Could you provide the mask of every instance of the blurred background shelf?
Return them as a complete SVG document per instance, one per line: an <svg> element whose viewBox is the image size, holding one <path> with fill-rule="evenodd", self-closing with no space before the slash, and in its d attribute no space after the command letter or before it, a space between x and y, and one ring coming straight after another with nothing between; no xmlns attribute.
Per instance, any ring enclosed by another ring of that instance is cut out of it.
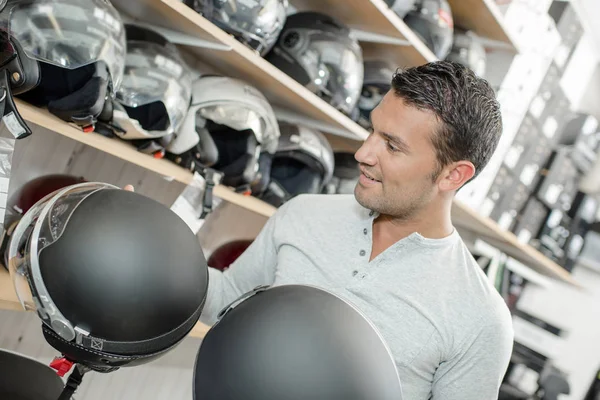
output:
<svg viewBox="0 0 600 400"><path fill-rule="evenodd" d="M548 276L577 287L581 286L571 275L571 274L559 265L548 258L531 246L520 242L514 234L503 229L495 222L489 218L484 217L458 200L455 199L452 210L452 219L454 224L459 230L463 229L474 233L482 240L510 256L543 275Z"/></svg>
<svg viewBox="0 0 600 400"><path fill-rule="evenodd" d="M448 0L451 7L454 20L454 25L462 28L471 30L482 37L493 41L505 43L515 51L518 51L516 40L504 24L503 17L498 7L493 0Z"/></svg>

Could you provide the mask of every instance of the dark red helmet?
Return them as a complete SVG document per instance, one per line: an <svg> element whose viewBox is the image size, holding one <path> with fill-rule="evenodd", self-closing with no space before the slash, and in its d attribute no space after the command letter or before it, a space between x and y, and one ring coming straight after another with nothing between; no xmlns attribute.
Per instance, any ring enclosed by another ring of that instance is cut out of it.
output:
<svg viewBox="0 0 600 400"><path fill-rule="evenodd" d="M234 240L236 241L229 242L221 246L214 251L212 253L208 261L208 266L222 271L226 269L249 247L253 240Z"/></svg>
<svg viewBox="0 0 600 400"><path fill-rule="evenodd" d="M22 215L28 211L33 205L47 195L59 189L72 185L85 182L85 178L66 174L51 174L38 177L29 181L16 191L9 201L8 206L15 212Z"/></svg>

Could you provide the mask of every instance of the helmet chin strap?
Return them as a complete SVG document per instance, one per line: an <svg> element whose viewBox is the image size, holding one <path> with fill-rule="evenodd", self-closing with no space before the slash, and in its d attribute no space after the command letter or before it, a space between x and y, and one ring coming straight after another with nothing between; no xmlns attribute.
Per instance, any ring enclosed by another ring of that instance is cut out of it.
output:
<svg viewBox="0 0 600 400"><path fill-rule="evenodd" d="M79 386L82 382L84 374L90 371L90 369L86 367L79 364L76 364L73 371L69 377L63 390L61 394L57 400L72 400L72 397L76 391Z"/></svg>

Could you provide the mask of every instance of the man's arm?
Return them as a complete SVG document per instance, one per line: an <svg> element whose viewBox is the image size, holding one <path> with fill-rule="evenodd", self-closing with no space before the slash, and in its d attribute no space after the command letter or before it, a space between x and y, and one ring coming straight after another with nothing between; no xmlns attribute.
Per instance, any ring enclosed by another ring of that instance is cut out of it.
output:
<svg viewBox="0 0 600 400"><path fill-rule="evenodd" d="M243 294L261 285L269 285L274 282L277 260L277 250L275 240L278 220L280 220L289 202L279 208L275 214L271 216L257 237L241 256L223 272L213 268L209 268L209 281L207 299L199 321L211 325L215 323L218 313L226 306Z"/></svg>
<svg viewBox="0 0 600 400"><path fill-rule="evenodd" d="M442 363L435 374L432 391L434 400L490 400L498 398L499 389L508 366L512 352L513 344L513 334L512 325L508 325L506 321L499 321L483 328L472 342L465 344L463 352L452 359Z"/></svg>

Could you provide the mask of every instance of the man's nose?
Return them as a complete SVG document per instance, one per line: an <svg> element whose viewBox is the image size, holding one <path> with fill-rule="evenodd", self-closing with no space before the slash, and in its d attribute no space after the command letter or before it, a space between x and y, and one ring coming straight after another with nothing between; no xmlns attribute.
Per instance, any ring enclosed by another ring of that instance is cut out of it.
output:
<svg viewBox="0 0 600 400"><path fill-rule="evenodd" d="M360 163L360 164L364 164L372 166L376 164L376 158L374 150L374 139L372 133L363 143L361 147L356 151L355 156L356 161Z"/></svg>

